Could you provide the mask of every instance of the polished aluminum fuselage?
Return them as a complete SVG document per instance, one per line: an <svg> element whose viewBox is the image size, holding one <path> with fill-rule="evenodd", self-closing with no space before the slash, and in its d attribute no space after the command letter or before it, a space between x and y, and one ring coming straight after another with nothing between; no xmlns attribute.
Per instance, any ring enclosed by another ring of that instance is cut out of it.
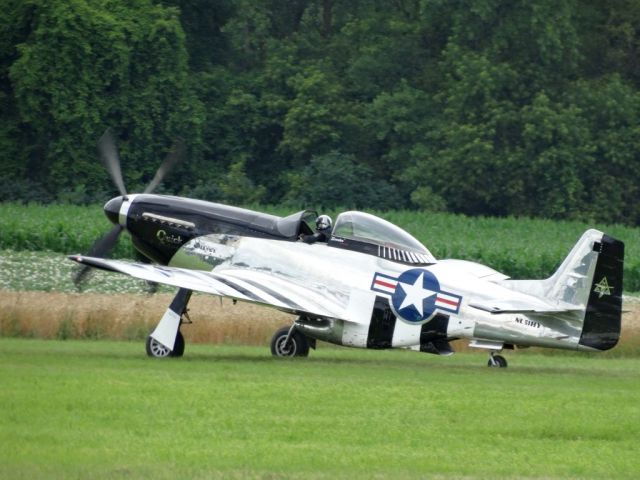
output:
<svg viewBox="0 0 640 480"><path fill-rule="evenodd" d="M374 256L332 247L324 243L309 244L265 239L214 234L196 238L183 246L170 261L169 266L223 273L243 271L243 275L276 283L280 280L286 286L289 297L305 311L320 312L315 316L301 319L297 326L308 336L352 347L367 347L374 304L381 294L371 289L373 276L380 274L398 278L411 267ZM445 336L450 339L464 338L479 341L483 347L506 344L571 349L578 349L581 330L580 318L570 313L556 315L514 314L505 313L497 315L472 307L473 301L497 299L522 303L535 302L536 298L503 285L506 277L486 267L474 263L445 260L420 267L438 277L442 290L459 296L461 300L457 313L447 312L448 320ZM394 310L397 317L390 347L419 347L422 327L432 319L421 322L407 321Z"/></svg>

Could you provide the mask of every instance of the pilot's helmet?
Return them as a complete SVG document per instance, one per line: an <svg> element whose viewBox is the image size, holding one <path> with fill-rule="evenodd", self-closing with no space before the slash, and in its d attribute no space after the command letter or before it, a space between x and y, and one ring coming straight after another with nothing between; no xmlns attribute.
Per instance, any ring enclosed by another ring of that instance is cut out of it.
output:
<svg viewBox="0 0 640 480"><path fill-rule="evenodd" d="M331 218L327 215L321 215L317 217L316 222L316 227L318 231L330 231L332 227L332 222Z"/></svg>

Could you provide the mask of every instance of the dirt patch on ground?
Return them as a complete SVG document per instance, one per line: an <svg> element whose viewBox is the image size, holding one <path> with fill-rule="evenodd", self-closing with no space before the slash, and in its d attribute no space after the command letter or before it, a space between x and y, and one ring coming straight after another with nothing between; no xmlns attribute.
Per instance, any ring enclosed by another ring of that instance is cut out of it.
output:
<svg viewBox="0 0 640 480"><path fill-rule="evenodd" d="M22 292L0 290L0 335L54 339L79 338L139 340L144 339L155 326L172 300L172 294L141 295L137 294L121 294ZM239 302L234 305L232 301L207 295L194 294L189 304L189 314L194 323L184 326L182 330L188 342L205 343L226 343L256 345L266 345L277 328L292 323L294 316L273 309ZM640 297L625 297L620 346L632 347L640 345ZM464 349L466 345L456 342L456 350Z"/></svg>

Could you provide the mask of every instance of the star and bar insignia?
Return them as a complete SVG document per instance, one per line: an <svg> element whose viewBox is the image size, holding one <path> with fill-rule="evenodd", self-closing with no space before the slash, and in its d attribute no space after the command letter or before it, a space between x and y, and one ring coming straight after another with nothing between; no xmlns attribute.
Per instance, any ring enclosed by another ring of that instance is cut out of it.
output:
<svg viewBox="0 0 640 480"><path fill-rule="evenodd" d="M395 313L401 318L410 323L417 324L426 323L438 310L449 313L459 313L462 297L453 293L442 291L438 280L432 272L424 269L415 268L403 272L398 278L375 272L371 287L371 290L391 296L391 305Z"/></svg>

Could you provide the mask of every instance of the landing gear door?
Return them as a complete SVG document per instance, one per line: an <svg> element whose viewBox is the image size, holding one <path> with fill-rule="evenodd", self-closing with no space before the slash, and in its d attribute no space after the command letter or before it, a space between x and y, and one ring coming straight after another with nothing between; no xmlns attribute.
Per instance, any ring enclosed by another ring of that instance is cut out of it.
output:
<svg viewBox="0 0 640 480"><path fill-rule="evenodd" d="M365 290L356 289L352 290L347 308L346 316L349 322L349 326L344 331L342 340L344 345L355 346L363 348L367 347L367 341L370 322L376 299L375 292Z"/></svg>

